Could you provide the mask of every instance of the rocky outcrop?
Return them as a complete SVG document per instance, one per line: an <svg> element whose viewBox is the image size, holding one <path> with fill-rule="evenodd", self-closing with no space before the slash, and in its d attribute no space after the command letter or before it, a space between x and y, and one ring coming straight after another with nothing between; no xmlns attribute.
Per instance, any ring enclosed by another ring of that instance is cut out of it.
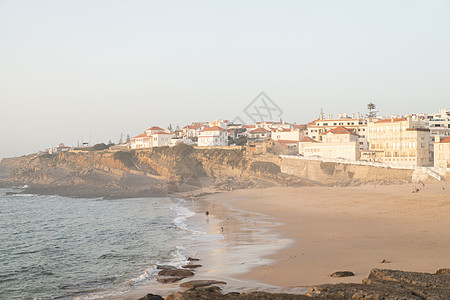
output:
<svg viewBox="0 0 450 300"><path fill-rule="evenodd" d="M209 280L193 280L191 281L185 282L181 284L180 283L180 287L191 289L195 289L199 287L212 286L210 285L219 284L225 284L227 283L223 281Z"/></svg>
<svg viewBox="0 0 450 300"><path fill-rule="evenodd" d="M369 274L368 278L364 279L362 284L346 284L326 285L310 288L307 295L312 296L335 299L450 299L450 277L446 271L439 271L434 274L382 269L373 269Z"/></svg>
<svg viewBox="0 0 450 300"><path fill-rule="evenodd" d="M348 277L355 276L355 274L353 272L349 271L338 271L333 273L329 276L335 278Z"/></svg>

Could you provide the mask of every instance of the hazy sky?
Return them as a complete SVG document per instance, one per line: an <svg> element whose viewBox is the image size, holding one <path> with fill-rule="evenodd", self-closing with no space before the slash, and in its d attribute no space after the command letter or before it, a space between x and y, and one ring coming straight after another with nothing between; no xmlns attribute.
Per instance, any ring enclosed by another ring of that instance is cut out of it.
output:
<svg viewBox="0 0 450 300"><path fill-rule="evenodd" d="M74 146L83 136L94 143L112 141L117 142L121 132L136 135L154 124L166 127L170 124L183 126L192 121L206 121L218 118L233 119L263 90L284 111L283 120L300 123L315 119L322 107L325 114L345 112L366 112L366 104L372 100L383 115L438 111L440 107L450 107L450 1L393 1L332 0L286 1L150 1L68 1L41 1L0 0L0 157L18 156L47 148L60 142Z"/></svg>

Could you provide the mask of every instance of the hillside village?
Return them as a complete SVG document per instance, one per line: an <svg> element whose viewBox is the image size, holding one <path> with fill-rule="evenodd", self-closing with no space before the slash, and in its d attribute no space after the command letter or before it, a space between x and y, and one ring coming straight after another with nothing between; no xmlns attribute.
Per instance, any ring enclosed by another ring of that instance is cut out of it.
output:
<svg viewBox="0 0 450 300"><path fill-rule="evenodd" d="M268 153L286 155L300 159L318 160L338 162L363 162L408 168L426 167L433 168L436 173L445 173L450 171L450 110L440 109L438 113L427 114L423 113L403 116L377 116L370 105L369 114L363 116L359 113L350 115L342 113L335 117L321 113L318 118L306 124L298 124L281 121L262 121L255 124L236 124L229 121L220 119L210 122L194 122L181 128L172 130L171 126L167 129L154 125L128 141L110 148L117 150L142 149L167 146L174 146L179 143L183 143L200 147L223 147L246 146L247 155L256 155ZM49 150L54 153L70 150L71 147L62 144Z"/></svg>

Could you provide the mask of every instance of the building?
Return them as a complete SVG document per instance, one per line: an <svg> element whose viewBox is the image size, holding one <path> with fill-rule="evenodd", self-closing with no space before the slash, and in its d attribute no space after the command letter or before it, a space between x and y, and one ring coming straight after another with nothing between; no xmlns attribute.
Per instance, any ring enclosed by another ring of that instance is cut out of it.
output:
<svg viewBox="0 0 450 300"><path fill-rule="evenodd" d="M170 144L173 134L168 132L161 128L157 126L153 126L145 131L143 134L134 137L130 139L130 149L139 149L156 147L167 146Z"/></svg>
<svg viewBox="0 0 450 300"><path fill-rule="evenodd" d="M209 127L202 130L200 132L198 136L198 146L227 146L228 144L228 131L218 126L212 126L214 127Z"/></svg>
<svg viewBox="0 0 450 300"><path fill-rule="evenodd" d="M202 124L191 124L193 125L188 125L183 128L183 136L186 138L192 139L198 137L198 136L200 132L201 131L207 127L206 125Z"/></svg>
<svg viewBox="0 0 450 300"><path fill-rule="evenodd" d="M426 166L430 165L429 146L430 133L424 122L416 118L409 117L405 118L393 118L380 120L368 123L368 133L369 153L365 153L363 157L372 157L372 160L406 165L419 166Z"/></svg>
<svg viewBox="0 0 450 300"><path fill-rule="evenodd" d="M342 126L337 126L339 127L333 128L322 134L321 142L307 136L302 139L299 143L299 154L305 157L310 157L330 159L339 159L355 161L360 159L361 155L359 144L359 135L352 130L349 129Z"/></svg>
<svg viewBox="0 0 450 300"><path fill-rule="evenodd" d="M348 129L359 135L358 141L360 150L364 150L368 149L367 134L367 125L368 121L358 114L356 118L351 117L349 118L347 114L340 114L340 118L334 119L330 116L327 120L322 117L307 124L307 135L317 141L321 141L323 134L333 128L335 128L338 126L343 126Z"/></svg>
<svg viewBox="0 0 450 300"><path fill-rule="evenodd" d="M300 130L288 129L280 129L272 131L271 137L272 139L277 141L281 140L288 141L293 141L298 142L303 139L304 135L304 131Z"/></svg>
<svg viewBox="0 0 450 300"><path fill-rule="evenodd" d="M248 140L254 142L261 142L271 138L271 131L261 127L259 127L248 132Z"/></svg>
<svg viewBox="0 0 450 300"><path fill-rule="evenodd" d="M56 154L68 151L72 149L72 147L68 146L67 146L63 143L59 143L58 146L48 149L48 153L51 154Z"/></svg>
<svg viewBox="0 0 450 300"><path fill-rule="evenodd" d="M434 167L437 168L450 168L450 136L443 139L438 135L437 134L435 138L434 149Z"/></svg>

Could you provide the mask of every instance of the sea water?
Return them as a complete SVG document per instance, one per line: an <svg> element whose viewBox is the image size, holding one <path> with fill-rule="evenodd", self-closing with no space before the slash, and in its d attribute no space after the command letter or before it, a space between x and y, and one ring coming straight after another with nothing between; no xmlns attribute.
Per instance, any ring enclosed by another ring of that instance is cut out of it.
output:
<svg viewBox="0 0 450 300"><path fill-rule="evenodd" d="M186 257L199 248L203 248L222 238L221 235L209 235L202 224L187 225L187 219L194 215L182 199L160 198L121 199L115 200L67 198L58 196L17 195L6 195L7 190L0 188L0 299L96 299L125 292L140 284L147 283L155 278L157 264L166 264L180 266L186 262Z"/></svg>

